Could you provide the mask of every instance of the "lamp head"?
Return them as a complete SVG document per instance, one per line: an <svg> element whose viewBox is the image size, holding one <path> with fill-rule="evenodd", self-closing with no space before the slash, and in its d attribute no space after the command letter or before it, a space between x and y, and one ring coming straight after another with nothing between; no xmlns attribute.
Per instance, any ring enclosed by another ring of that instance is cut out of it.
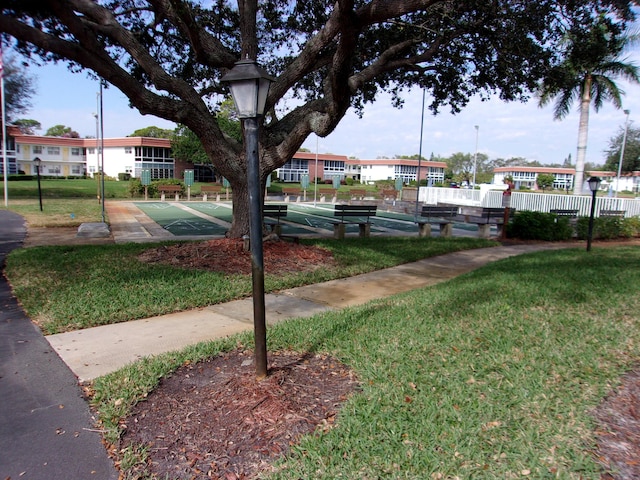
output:
<svg viewBox="0 0 640 480"><path fill-rule="evenodd" d="M588 179L588 181L589 187L592 193L593 192L597 192L599 188L602 181L602 179L598 177L594 176L593 176Z"/></svg>
<svg viewBox="0 0 640 480"><path fill-rule="evenodd" d="M39 157L35 157L33 160L34 163L36 167L40 167L42 162L40 158Z"/></svg>
<svg viewBox="0 0 640 480"><path fill-rule="evenodd" d="M225 75L219 81L229 83L229 85L239 118L253 118L262 115L264 112L267 96L271 82L276 79L271 76L252 59L247 59L236 62L234 67Z"/></svg>

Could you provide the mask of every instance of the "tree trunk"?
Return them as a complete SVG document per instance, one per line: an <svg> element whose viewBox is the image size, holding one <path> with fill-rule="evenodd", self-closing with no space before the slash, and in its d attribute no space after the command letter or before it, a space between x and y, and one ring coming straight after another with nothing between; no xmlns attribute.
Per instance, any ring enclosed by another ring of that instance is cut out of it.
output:
<svg viewBox="0 0 640 480"><path fill-rule="evenodd" d="M577 151L576 164L576 171L574 183L574 195L581 195L584 181L584 168L586 155L588 131L589 115L591 96L591 87L592 81L590 75L587 75L584 82L581 100Z"/></svg>

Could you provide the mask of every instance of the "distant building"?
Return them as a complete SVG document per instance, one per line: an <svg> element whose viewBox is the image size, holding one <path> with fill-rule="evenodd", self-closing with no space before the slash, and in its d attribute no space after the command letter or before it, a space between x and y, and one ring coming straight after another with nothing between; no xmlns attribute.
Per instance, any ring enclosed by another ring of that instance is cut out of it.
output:
<svg viewBox="0 0 640 480"><path fill-rule="evenodd" d="M153 179L164 178L173 178L175 173L175 162L171 152L171 145L168 139L140 137L106 138L102 140L28 135L22 134L18 128L9 126L8 133L9 140L16 147L14 152L17 171L29 174L35 173L32 160L37 157L41 160L41 171L43 175L60 177L93 175L101 170L103 161L105 175L117 178L119 173L127 173L134 177L140 177L142 169L149 169ZM104 157L99 153L104 146Z"/></svg>
<svg viewBox="0 0 640 480"><path fill-rule="evenodd" d="M511 166L494 168L493 184L503 184L506 177L512 177L515 190L524 187L534 190L538 189L536 182L538 174L554 174L554 179L553 188L563 190L572 190L575 176L575 168L531 167ZM640 192L640 171L637 171L621 175L619 188L617 184L617 172L601 171L590 171L586 173L584 180L587 181L590 176L597 176L602 179L601 190L604 190ZM588 191L588 186L582 189Z"/></svg>
<svg viewBox="0 0 640 480"><path fill-rule="evenodd" d="M276 170L278 179L285 182L300 182L303 175L309 175L310 181L314 181L316 177L321 181L328 181L338 177L340 181L350 178L359 183L364 183L382 180L390 180L394 181L399 178L406 184L417 179L418 167L418 161L405 159L381 159L371 160L351 159L343 155L323 154L318 154L307 152L297 152L291 160ZM423 161L420 164L420 180L427 178L430 183L444 182L446 166L444 162Z"/></svg>

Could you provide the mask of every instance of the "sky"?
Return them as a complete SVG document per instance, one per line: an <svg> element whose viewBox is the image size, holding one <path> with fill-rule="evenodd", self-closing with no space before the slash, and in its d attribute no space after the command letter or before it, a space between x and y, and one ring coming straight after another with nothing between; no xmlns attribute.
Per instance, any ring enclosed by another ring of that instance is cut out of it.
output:
<svg viewBox="0 0 640 480"><path fill-rule="evenodd" d="M475 97L459 114L452 115L445 106L437 116L425 109L422 148L423 159L432 155L446 157L457 152L473 154L476 150L492 159L522 157L530 161L536 160L543 164L561 164L570 154L575 164L579 114L576 103L569 115L560 121L554 120L552 106L541 109L534 98L527 103L505 103L496 98L484 102ZM364 117L360 118L351 110L332 134L325 138L309 137L302 146L313 152L339 154L362 159L371 159L401 155L417 155L420 150L420 130L422 114L422 91L416 89L405 93L405 106L401 109L394 108L388 96L380 96L376 102L365 107ZM97 81L88 79L85 73L70 73L63 64L39 67L30 65L28 72L35 77L36 94L32 99L32 109L20 117L38 120L43 127L39 134L44 134L49 127L60 124L70 127L82 136L96 136L96 117L99 87ZM104 138L128 136L138 129L150 126L173 129L175 124L154 116L143 116L129 106L126 96L114 87L103 90ZM625 126L626 114L606 103L598 113L591 109L586 162L604 164L609 141ZM630 110L629 125L634 127L634 115L640 118L640 85L630 85L623 81L618 81L626 94L623 98L623 109ZM628 53L629 59L640 66L640 48Z"/></svg>

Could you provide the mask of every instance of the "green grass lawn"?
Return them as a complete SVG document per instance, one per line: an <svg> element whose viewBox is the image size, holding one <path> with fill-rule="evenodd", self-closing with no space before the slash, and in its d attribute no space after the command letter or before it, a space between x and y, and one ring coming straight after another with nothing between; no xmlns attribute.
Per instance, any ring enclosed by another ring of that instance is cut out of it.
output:
<svg viewBox="0 0 640 480"><path fill-rule="evenodd" d="M635 365L640 355L640 294L640 247L593 248L591 253L573 249L528 254L499 261L453 280L355 308L284 322L268 330L268 350L288 349L331 354L351 367L361 382L361 390L346 402L338 417L335 428L303 437L271 477L281 479L389 478L398 479L498 479L521 478L600 479L600 469L595 460L593 424L590 412L618 382L621 374ZM94 401L109 441L117 441L120 421L135 402L144 400L160 379L186 362L194 362L241 344L252 345L250 333L226 340L198 345L181 352L148 359L96 380Z"/></svg>
<svg viewBox="0 0 640 480"><path fill-rule="evenodd" d="M35 247L13 251L6 260L6 273L27 314L38 323L46 334L131 320L224 302L251 295L251 275L232 275L143 262L137 259L140 253L159 244L131 244L117 245L94 245ZM282 275L265 271L265 288L267 292L346 277L449 252L496 245L493 241L471 238L443 239L427 239L415 237L377 237L368 239L352 238L341 241L330 239L301 240L300 242L324 247L333 252L339 266L295 274Z"/></svg>

